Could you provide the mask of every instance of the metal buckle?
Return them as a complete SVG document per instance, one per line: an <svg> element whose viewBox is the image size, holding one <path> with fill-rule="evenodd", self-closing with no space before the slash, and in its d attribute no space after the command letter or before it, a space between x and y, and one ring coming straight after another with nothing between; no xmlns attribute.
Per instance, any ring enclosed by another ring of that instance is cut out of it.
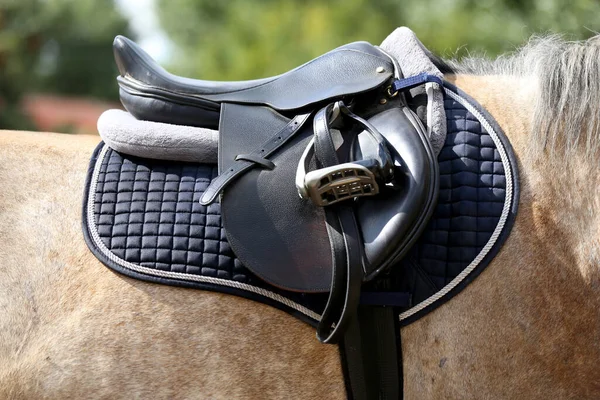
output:
<svg viewBox="0 0 600 400"><path fill-rule="evenodd" d="M375 175L369 167L374 168L377 163L373 160L364 160L356 162L349 162L308 172L306 172L306 163L314 151L314 139L311 139L303 153L298 165L296 176L296 186L301 198L310 199L316 206L327 206L342 201L359 197L372 196L379 193L379 187Z"/></svg>
<svg viewBox="0 0 600 400"><path fill-rule="evenodd" d="M397 96L399 93L399 91L397 90L393 92L392 91L392 85L389 85L386 91L389 98L393 98Z"/></svg>

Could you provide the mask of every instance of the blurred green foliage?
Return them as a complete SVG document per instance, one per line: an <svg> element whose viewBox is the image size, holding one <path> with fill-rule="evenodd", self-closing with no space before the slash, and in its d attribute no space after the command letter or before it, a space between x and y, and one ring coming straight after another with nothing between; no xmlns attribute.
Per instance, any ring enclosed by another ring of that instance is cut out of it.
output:
<svg viewBox="0 0 600 400"><path fill-rule="evenodd" d="M455 57L464 55L468 52L485 53L490 56L511 50L520 45L533 33L559 32L568 34L575 39L586 38L595 34L589 29L597 29L600 15L600 2L593 0L441 0L432 1L412 0L188 0L158 0L160 21L169 36L178 46L168 68L181 74L208 79L249 79L281 73L337 46L356 40L366 40L377 45L398 26L407 26L414 30L423 43L439 55Z"/></svg>
<svg viewBox="0 0 600 400"><path fill-rule="evenodd" d="M18 102L21 94L31 91L42 91L72 95L83 95L106 99L117 100L118 92L114 79L117 74L112 55L112 40L116 34L128 32L128 22L116 9L112 1L80 0L0 0L0 128L31 128L25 118L21 115Z"/></svg>
<svg viewBox="0 0 600 400"><path fill-rule="evenodd" d="M154 0L161 25L174 45L173 54L166 62L169 71L196 78L229 80L250 79L273 75L288 70L337 46L356 40L365 40L378 44L398 26L407 26L414 30L424 44L438 54L447 57L458 57L470 53L484 53L491 57L518 47L533 33L566 33L570 39L582 39L594 35L599 23L600 3L596 0L439 0L429 2L421 0ZM118 92L114 77L118 74L113 59L111 45L115 34L128 34L128 21L119 12L113 0L0 0L0 128L31 128L26 119L20 114L19 98L23 92L42 91L117 100Z"/></svg>

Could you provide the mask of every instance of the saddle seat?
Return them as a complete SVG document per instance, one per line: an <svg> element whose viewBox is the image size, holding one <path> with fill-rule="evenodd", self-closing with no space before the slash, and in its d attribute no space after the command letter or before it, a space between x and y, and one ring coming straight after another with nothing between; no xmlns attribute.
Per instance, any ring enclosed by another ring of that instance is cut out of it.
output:
<svg viewBox="0 0 600 400"><path fill-rule="evenodd" d="M114 55L120 74L118 78L121 100L126 109L138 119L182 125L196 126L214 129L218 128L221 103L231 103L267 106L278 111L299 114L294 111L331 100L366 92L380 86L393 76L395 69L394 62L384 51L366 42L356 42L339 47L284 74L257 80L223 82L191 79L173 75L160 66L134 42L122 36L116 36L113 45Z"/></svg>

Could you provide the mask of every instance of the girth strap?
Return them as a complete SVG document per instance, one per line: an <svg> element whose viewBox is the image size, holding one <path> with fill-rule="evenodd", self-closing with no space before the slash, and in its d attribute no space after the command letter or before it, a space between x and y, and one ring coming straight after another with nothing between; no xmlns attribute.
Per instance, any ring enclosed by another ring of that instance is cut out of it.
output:
<svg viewBox="0 0 600 400"><path fill-rule="evenodd" d="M402 363L399 322L397 313L393 307L367 306L361 304L358 309L357 316L350 324L340 345L340 350L344 372L347 379L346 385L349 399L356 400L395 400L403 398Z"/></svg>

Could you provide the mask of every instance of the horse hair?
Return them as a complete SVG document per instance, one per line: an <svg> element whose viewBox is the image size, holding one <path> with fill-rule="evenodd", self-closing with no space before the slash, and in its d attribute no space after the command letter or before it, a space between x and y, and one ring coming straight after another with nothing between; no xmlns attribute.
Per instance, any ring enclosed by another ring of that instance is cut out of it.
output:
<svg viewBox="0 0 600 400"><path fill-rule="evenodd" d="M446 60L434 57L433 61L443 73L460 74L515 76L533 80L538 86L536 93L533 121L532 142L537 148L531 150L547 150L553 155L571 156L576 153L594 157L600 153L600 134L597 120L600 112L600 35L581 41L568 41L558 35L532 36L525 45L514 52L490 60L483 57L469 56L459 60L454 59Z"/></svg>

